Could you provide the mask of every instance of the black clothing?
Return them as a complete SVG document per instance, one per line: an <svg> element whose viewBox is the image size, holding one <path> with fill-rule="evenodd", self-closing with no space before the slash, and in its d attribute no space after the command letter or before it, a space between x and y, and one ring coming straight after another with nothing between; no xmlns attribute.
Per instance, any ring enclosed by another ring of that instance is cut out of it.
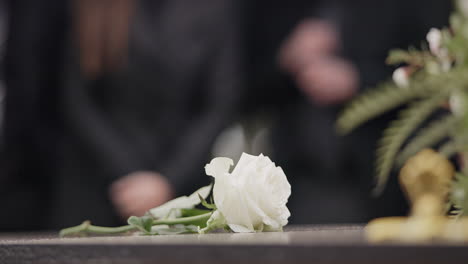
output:
<svg viewBox="0 0 468 264"><path fill-rule="evenodd" d="M118 72L106 72L94 80L86 80L78 68L78 50L69 28L69 16L64 1L49 1L48 4L14 0L11 4L13 15L7 62L8 80L6 140L8 146L6 153L12 160L8 177L17 179L21 186L30 179L39 182L44 188L40 190L38 182L30 185L42 198L38 199L38 206L51 209L49 214L43 214L45 223L40 228L56 228L77 224L86 218L99 225L113 225L119 223L108 197L108 187L116 179L134 171L149 170L163 173L175 187L176 195L187 194L210 180L204 173L203 167L210 159L211 144L222 128L230 123L236 106L239 85L242 79L238 70L239 49L236 36L235 11L230 1L206 0L196 2L183 0L160 1L140 0L130 30L128 64ZM18 171L18 168L33 168L28 161L39 157L47 159L35 162L40 167L31 172ZM48 124L48 130L40 130L44 122ZM28 109L30 112L19 112L12 109ZM20 113L25 120L17 120ZM42 6L36 10L30 6ZM30 46L31 41L39 46ZM0 228L9 228L0 224Z"/></svg>

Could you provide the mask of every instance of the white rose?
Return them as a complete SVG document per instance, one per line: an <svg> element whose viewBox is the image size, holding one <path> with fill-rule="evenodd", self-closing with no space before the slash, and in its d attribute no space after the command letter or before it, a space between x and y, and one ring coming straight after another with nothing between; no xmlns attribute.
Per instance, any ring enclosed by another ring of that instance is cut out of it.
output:
<svg viewBox="0 0 468 264"><path fill-rule="evenodd" d="M407 88L409 85L409 75L407 71L404 67L400 67L394 71L392 78L396 85L401 88Z"/></svg>
<svg viewBox="0 0 468 264"><path fill-rule="evenodd" d="M215 158L205 168L206 174L215 177L215 182L213 191L214 201L218 211L224 217L227 224L233 232L253 232L265 230L270 231L279 231L287 224L290 213L286 205L291 192L291 187L282 169L276 166L269 158L262 155L254 156L243 153L237 165L230 174L229 169L233 162L230 158Z"/></svg>

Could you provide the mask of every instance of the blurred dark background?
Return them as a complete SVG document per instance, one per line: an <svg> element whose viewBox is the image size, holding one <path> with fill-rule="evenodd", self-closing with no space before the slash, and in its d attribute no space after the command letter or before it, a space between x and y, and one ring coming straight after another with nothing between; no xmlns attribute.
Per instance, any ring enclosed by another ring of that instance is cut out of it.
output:
<svg viewBox="0 0 468 264"><path fill-rule="evenodd" d="M371 198L376 141L393 113L373 121L344 137L336 136L334 124L340 109L357 93L389 78L394 69L383 64L390 49L421 45L430 28L447 25L452 1L430 0L329 0L325 1L207 0L0 0L0 97L1 111L0 178L0 231L56 229L77 224L86 218L98 225L120 225L130 215L137 215L174 197L187 194L210 181L202 169L212 156L228 156L236 160L242 151L254 154L264 153L284 169L292 186L292 195L288 205L292 213L291 224L364 222L375 217L407 214L407 205L393 176L382 196Z"/></svg>

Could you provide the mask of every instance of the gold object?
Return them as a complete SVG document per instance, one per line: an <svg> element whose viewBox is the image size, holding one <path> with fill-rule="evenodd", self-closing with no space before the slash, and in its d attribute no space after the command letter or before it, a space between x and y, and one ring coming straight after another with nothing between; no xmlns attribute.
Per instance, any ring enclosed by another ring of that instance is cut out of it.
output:
<svg viewBox="0 0 468 264"><path fill-rule="evenodd" d="M420 201L421 197L432 196L431 202L437 203L441 203L441 212L434 212L431 214L443 215L443 205L449 193L450 187L455 171L454 165L443 156L431 149L424 149L407 161L401 170L399 176L400 184L407 196L412 206L413 212L417 211L426 210L426 206L432 206L427 202L423 205L419 205Z"/></svg>
<svg viewBox="0 0 468 264"><path fill-rule="evenodd" d="M413 243L415 242L420 243L429 242L435 240L468 241L468 218L464 218L456 220L448 218L445 214L444 205L448 196L452 180L455 173L455 169L451 162L443 156L431 149L424 149L416 155L409 159L401 170L399 178L400 184L406 195L411 205L411 212L409 217L389 217L376 219L370 222L366 228L366 233L367 239L371 242L394 241Z"/></svg>

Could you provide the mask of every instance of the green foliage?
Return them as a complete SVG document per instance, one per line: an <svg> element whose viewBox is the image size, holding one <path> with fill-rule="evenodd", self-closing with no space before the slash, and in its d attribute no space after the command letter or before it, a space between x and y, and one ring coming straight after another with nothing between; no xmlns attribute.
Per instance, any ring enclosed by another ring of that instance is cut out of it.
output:
<svg viewBox="0 0 468 264"><path fill-rule="evenodd" d="M449 89L446 85L447 79L452 78L452 74L445 74L445 76L434 76L425 72L422 72L416 75L408 88L400 88L391 82L387 82L373 89L368 90L356 98L346 107L337 120L337 129L340 134L346 134L352 131L357 127L370 120L398 107L409 103L415 100L432 96L433 93L437 93L437 91Z"/></svg>
<svg viewBox="0 0 468 264"><path fill-rule="evenodd" d="M158 207L149 210L145 216L141 217L131 216L127 221L130 227L132 227L140 231L146 235L183 234L184 233L196 233L207 226L207 222L210 218L215 205L207 203L205 198L208 197L211 191L212 185L209 185L202 188L193 193L192 195L179 197L168 202ZM210 210L194 208L195 207L201 203Z"/></svg>
<svg viewBox="0 0 468 264"><path fill-rule="evenodd" d="M181 209L181 217L168 219L155 219L149 214L141 217L131 216L128 220L129 227L136 229L146 235L180 234L185 233L196 233L207 226L208 221L212 215L211 210L193 209Z"/></svg>
<svg viewBox="0 0 468 264"><path fill-rule="evenodd" d="M456 142L450 141L444 144L439 148L438 152L448 158L449 158L455 155L458 151L457 144L454 143Z"/></svg>
<svg viewBox="0 0 468 264"><path fill-rule="evenodd" d="M199 194L199 198L201 202L201 203L205 208L209 209L216 210L216 205L213 203L208 203L205 198L200 195Z"/></svg>
<svg viewBox="0 0 468 264"><path fill-rule="evenodd" d="M210 218L207 222L206 227L202 228L199 232L203 234L214 230L221 229L225 229L229 228L227 224L227 222L224 216L218 211L214 211Z"/></svg>
<svg viewBox="0 0 468 264"><path fill-rule="evenodd" d="M346 134L352 131L357 127L370 120L388 111L406 103L424 94L424 91L416 91L413 89L399 89L394 83L385 83L376 88L368 90L361 95L350 104L343 112L340 116L337 122L337 129L340 134Z"/></svg>
<svg viewBox="0 0 468 264"><path fill-rule="evenodd" d="M177 234L194 233L198 233L199 227L198 225L186 225L182 224L168 225L154 225L154 220L150 215L141 217L131 216L128 220L128 224L133 227L140 231L145 235L168 235ZM188 214L196 213L194 211ZM191 209L194 210L196 209Z"/></svg>
<svg viewBox="0 0 468 264"><path fill-rule="evenodd" d="M153 218L149 216L135 217L137 216L130 216L127 221L130 226L137 228L137 229L145 234L152 234L151 230L153 223Z"/></svg>
<svg viewBox="0 0 468 264"><path fill-rule="evenodd" d="M424 65L424 64L428 59L432 59L432 57L428 51L420 51L413 48L410 48L408 51L400 49L391 50L388 57L387 58L386 63L390 65L409 64L409 65L420 66Z"/></svg>
<svg viewBox="0 0 468 264"><path fill-rule="evenodd" d="M202 215L211 212L211 210L201 209L194 208L190 209L181 209L181 217L188 217Z"/></svg>
<svg viewBox="0 0 468 264"><path fill-rule="evenodd" d="M459 154L466 160L468 156L468 18L467 11L460 6L461 2L456 2L456 9L450 18L450 28L445 28L440 30L432 29L428 38L431 43L423 43L422 48L418 50L411 48L407 50L396 49L390 52L386 62L393 65L405 65L404 71L399 71L394 77L405 82L407 76L409 85L403 85L399 87L393 82L386 82L374 89L368 90L351 102L345 109L337 121L337 129L339 133L344 134L348 133L369 120L395 108L407 105L407 108L401 111L398 120L391 122L389 127L385 130L377 151L377 179L376 193L380 193L383 189L394 164L400 166L413 155L422 149L447 140L439 149L440 153L448 157ZM457 174L450 196L451 205L463 215L468 215L468 164L460 164L461 172ZM431 114L434 110L446 104L451 113L444 117L434 121L419 130L412 139L407 140Z"/></svg>
<svg viewBox="0 0 468 264"><path fill-rule="evenodd" d="M447 115L434 121L425 127L421 129L411 142L407 144L397 157L396 163L398 167L401 167L406 160L417 153L421 150L425 148L431 147L450 135L457 120L458 119L451 115Z"/></svg>
<svg viewBox="0 0 468 264"><path fill-rule="evenodd" d="M408 137L430 114L440 106L443 101L447 99L448 94L445 92L440 92L429 98L424 100L418 101L412 104L406 109L401 111L399 119L393 121L385 131L383 136L379 143L379 147L377 151L377 182L375 192L377 194L381 193L388 179L389 174L391 171L396 155L403 144Z"/></svg>

